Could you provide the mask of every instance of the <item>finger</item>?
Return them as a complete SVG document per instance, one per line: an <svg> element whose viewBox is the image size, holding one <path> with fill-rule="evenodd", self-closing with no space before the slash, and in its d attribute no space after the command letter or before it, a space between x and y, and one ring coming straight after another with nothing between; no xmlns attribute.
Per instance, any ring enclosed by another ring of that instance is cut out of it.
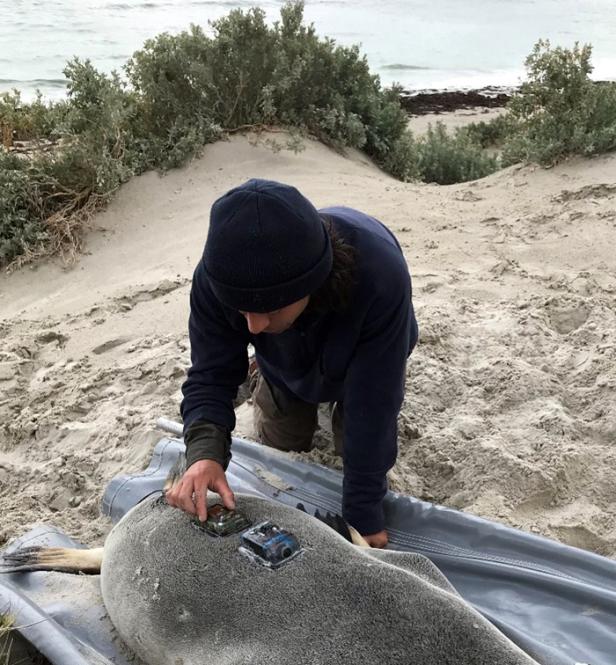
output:
<svg viewBox="0 0 616 665"><path fill-rule="evenodd" d="M201 522L205 522L207 518L207 487L205 486L201 489L195 489L194 494L194 504L198 517Z"/></svg>
<svg viewBox="0 0 616 665"><path fill-rule="evenodd" d="M192 515L196 514L195 505L193 499L194 487L192 482L188 481L183 483L179 492L177 504L179 508Z"/></svg>
<svg viewBox="0 0 616 665"><path fill-rule="evenodd" d="M371 537L373 538L369 541L371 547L380 549L384 548L387 544L388 540L386 534L377 534Z"/></svg>
<svg viewBox="0 0 616 665"><path fill-rule="evenodd" d="M227 482L225 477L223 476L216 485L215 490L217 491L221 498L225 507L230 510L235 510L235 499L234 495Z"/></svg>
<svg viewBox="0 0 616 665"><path fill-rule="evenodd" d="M173 507L175 507L175 493L174 491L170 489L170 490L163 491L163 495L165 502L169 505Z"/></svg>
<svg viewBox="0 0 616 665"><path fill-rule="evenodd" d="M179 492L180 486L175 486L175 487L164 492L165 501L166 501L168 505L178 508L180 507L179 502Z"/></svg>

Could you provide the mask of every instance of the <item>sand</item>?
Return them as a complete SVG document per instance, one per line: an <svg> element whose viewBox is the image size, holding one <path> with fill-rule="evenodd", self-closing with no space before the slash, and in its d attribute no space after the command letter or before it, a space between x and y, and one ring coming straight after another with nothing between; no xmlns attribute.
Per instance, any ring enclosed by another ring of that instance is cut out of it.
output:
<svg viewBox="0 0 616 665"><path fill-rule="evenodd" d="M614 557L616 553L616 276L616 154L591 160L575 159L553 169L513 167L476 182L445 187L397 182L352 150L345 157L309 140L303 153L277 152L247 136L209 146L201 159L163 177L151 172L128 183L86 236L86 252L71 269L53 261L0 277L0 545L40 522L54 523L85 543L99 544L111 525L98 514L103 488L115 474L144 468L160 435L153 426L158 416L179 420L180 385L189 362L187 327L190 275L201 253L207 229L209 207L218 195L251 176L268 177L294 184L317 205L346 204L375 215L393 229L402 244L413 275L421 340L409 363L407 397L400 418L400 456L391 476L391 488ZM337 465L329 448L309 452L307 458ZM240 433L250 433L250 405L243 405Z"/></svg>
<svg viewBox="0 0 616 665"><path fill-rule="evenodd" d="M462 109L450 112L432 113L427 113L420 115L415 115L410 117L408 125L414 135L419 136L427 133L429 125L435 126L439 121L444 124L451 134L456 129L464 126L470 123L489 122L495 118L505 113L505 108L495 108L475 107L477 108Z"/></svg>

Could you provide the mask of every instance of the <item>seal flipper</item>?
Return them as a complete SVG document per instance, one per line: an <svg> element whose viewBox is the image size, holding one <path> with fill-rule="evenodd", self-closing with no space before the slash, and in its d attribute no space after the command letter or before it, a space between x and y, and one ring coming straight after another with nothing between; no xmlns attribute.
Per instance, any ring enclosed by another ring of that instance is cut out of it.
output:
<svg viewBox="0 0 616 665"><path fill-rule="evenodd" d="M318 509L314 513L315 518L323 522L350 542L361 547L369 547L367 542L356 529L347 524L341 515L328 512L322 515ZM296 508L310 515L302 503L297 503Z"/></svg>
<svg viewBox="0 0 616 665"><path fill-rule="evenodd" d="M10 573L40 571L55 571L71 573L78 573L99 574L103 559L104 548L85 549L77 548L48 548L40 546L22 548L14 552L0 556L0 573ZM181 455L171 469L165 483L163 493L178 483L186 468L185 456Z"/></svg>
<svg viewBox="0 0 616 665"><path fill-rule="evenodd" d="M0 573L30 572L34 571L51 570L63 572L96 574L100 573L104 548L83 549L75 548L47 548L39 546L22 548L12 553L3 555L0 561Z"/></svg>

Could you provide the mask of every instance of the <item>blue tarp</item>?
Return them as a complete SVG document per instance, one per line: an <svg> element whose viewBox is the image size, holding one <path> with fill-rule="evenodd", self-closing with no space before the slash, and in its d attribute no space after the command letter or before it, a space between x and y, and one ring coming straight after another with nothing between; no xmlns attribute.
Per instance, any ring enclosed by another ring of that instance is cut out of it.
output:
<svg viewBox="0 0 616 665"><path fill-rule="evenodd" d="M545 665L616 665L616 561L460 512L389 492L385 501L386 522L390 538L390 548L418 552L432 559L462 596L537 661ZM55 665L83 665L91 663L126 665L134 660L123 649L107 617L97 587L97 577L63 575L62 594L54 594L60 573L41 572L0 577L0 610L9 603L24 636ZM302 462L290 456L251 442L233 439L233 459L226 475L233 490L264 496L294 507L301 501L308 510L341 512L341 473L321 466ZM142 473L118 476L110 482L103 497L102 512L115 522L141 500L160 491L169 469L184 451L182 440L165 437L156 445L150 466ZM10 551L26 544L76 546L65 534L51 527L39 527L12 544ZM81 600L72 603L72 593Z"/></svg>

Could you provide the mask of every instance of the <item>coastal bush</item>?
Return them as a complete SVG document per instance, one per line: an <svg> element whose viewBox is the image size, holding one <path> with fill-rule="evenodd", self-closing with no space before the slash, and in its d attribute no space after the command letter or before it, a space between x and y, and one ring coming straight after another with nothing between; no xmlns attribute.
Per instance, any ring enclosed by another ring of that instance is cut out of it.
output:
<svg viewBox="0 0 616 665"><path fill-rule="evenodd" d="M309 134L339 149L349 146L362 149L396 177L407 180L417 176L413 138L406 134L407 117L399 102L399 89L384 90L357 47L338 47L333 40L318 38L312 25L304 25L302 2L289 2L282 7L280 21L268 27L262 9L235 10L212 24L212 38L196 25L176 36L164 34L148 41L127 63L122 74L106 75L96 70L89 61L71 60L64 70L67 81L67 100L46 105L39 96L32 104L23 104L17 92L0 97L0 126L8 140L17 134L21 139L53 138L58 147L50 154L2 155L0 169L0 264L26 260L49 248L75 248L79 242L79 229L96 208L104 204L117 188L130 177L151 168L166 169L179 166L227 133L276 125L292 130L291 146L298 149L298 135Z"/></svg>
<svg viewBox="0 0 616 665"><path fill-rule="evenodd" d="M405 182L421 179L418 160L417 144L415 139L410 131L405 131L393 144L383 162L383 168L394 176Z"/></svg>
<svg viewBox="0 0 616 665"><path fill-rule="evenodd" d="M67 81L68 107L62 125L58 128L65 140L62 150L58 151L55 158L42 164L43 170L52 170L60 182L67 182L70 189L81 191L85 190L103 197L108 196L121 184L147 168L147 162L143 155L145 150L144 143L135 131L138 114L135 97L116 72L106 75L96 70L88 60L84 61L75 58L68 63L64 71Z"/></svg>
<svg viewBox="0 0 616 665"><path fill-rule="evenodd" d="M0 132L3 146L7 148L11 146L14 140L25 141L32 141L38 139L53 139L56 127L61 124L66 107L66 103L60 102L52 104L46 104L43 100L41 94L37 93L34 101L30 103L24 103L21 98L21 93L17 90L0 94Z"/></svg>
<svg viewBox="0 0 616 665"><path fill-rule="evenodd" d="M74 253L79 247L83 225L97 209L106 202L118 186L144 169L131 128L133 114L132 97L125 90L117 75L106 76L95 70L89 62L76 59L68 63L64 71L67 78L67 100L46 107L39 98L32 104L20 106L18 95L4 99L6 106L13 105L16 130L20 137L25 137L27 128L30 139L51 138L58 139L57 148L49 152L35 151L28 154L0 153L0 266L16 260L18 264L46 253Z"/></svg>
<svg viewBox="0 0 616 665"><path fill-rule="evenodd" d="M459 129L451 136L442 122L437 122L435 126L430 125L426 134L416 144L415 148L416 152L417 170L421 179L425 182L432 182L444 185L458 183L483 177L499 169L499 163L498 159L487 154L476 140L469 133Z"/></svg>
<svg viewBox="0 0 616 665"><path fill-rule="evenodd" d="M449 184L485 176L504 164L530 160L549 165L571 153L592 154L616 148L616 85L591 83L590 46L560 49L540 40L527 60L528 78L504 115L488 123L479 122L450 134L439 123L418 139L407 130L408 118L400 104L400 87L383 88L357 47L340 47L331 39L318 37L313 26L303 24L303 2L289 2L282 7L280 20L269 27L262 9L235 10L212 24L212 37L196 25L177 35L162 34L148 41L129 60L121 73L101 74L86 60L73 59L66 65L67 97L63 101L46 104L40 96L25 104L17 91L0 95L0 137L7 150L15 140L30 141L33 145L19 153L0 153L0 265L23 262L44 253L77 249L83 224L127 179L148 169L169 170L200 154L205 145L234 132L282 125L292 133L287 147L301 149L301 136L310 135L340 150L348 146L361 149L390 174L404 181L417 180ZM501 153L498 159L485 150L496 147Z"/></svg>
<svg viewBox="0 0 616 665"><path fill-rule="evenodd" d="M590 45L581 46L577 44L571 49L552 47L548 40L539 40L526 60L527 80L508 104L508 120L510 128L503 147L503 164L528 161L550 166L570 154L591 155L616 149L616 85L610 83L596 84L589 78L593 68L590 61L592 50Z"/></svg>
<svg viewBox="0 0 616 665"><path fill-rule="evenodd" d="M515 124L509 114L504 113L495 117L488 121L482 121L475 123L470 123L456 130L461 134L465 134L471 142L485 149L488 148L501 147L506 138L511 134L514 129Z"/></svg>
<svg viewBox="0 0 616 665"><path fill-rule="evenodd" d="M211 39L197 25L175 37L164 33L149 41L127 62L126 71L130 85L136 94L142 135L155 144L156 165L164 164L164 157L180 137L186 138L188 158L191 145L195 150L226 132L275 124L300 129L333 146L360 148L383 164L406 129L407 117L400 105L398 91L382 90L378 77L370 73L366 58L360 55L358 48L337 46L333 40L318 37L313 26L303 24L303 3L294 1L281 7L281 20L270 27L265 23L265 13L257 8L231 11L226 17L212 23L214 35Z"/></svg>
<svg viewBox="0 0 616 665"><path fill-rule="evenodd" d="M34 246L46 240L47 236L31 206L31 191L29 178L22 161L18 158L11 155L0 153L0 264L8 262L14 257L24 253L28 247Z"/></svg>
<svg viewBox="0 0 616 665"><path fill-rule="evenodd" d="M443 127L432 128L425 140L418 144L418 167L421 179L446 184L483 176L501 167L515 163L534 162L548 167L571 155L593 155L616 149L616 83L596 83L590 79L592 47L588 45L581 47L577 44L571 49L551 46L548 40L539 40L526 60L527 80L513 96L507 106L506 112L487 122L472 123L456 130L453 136L449 136ZM489 147L499 152L498 158L483 152Z"/></svg>

